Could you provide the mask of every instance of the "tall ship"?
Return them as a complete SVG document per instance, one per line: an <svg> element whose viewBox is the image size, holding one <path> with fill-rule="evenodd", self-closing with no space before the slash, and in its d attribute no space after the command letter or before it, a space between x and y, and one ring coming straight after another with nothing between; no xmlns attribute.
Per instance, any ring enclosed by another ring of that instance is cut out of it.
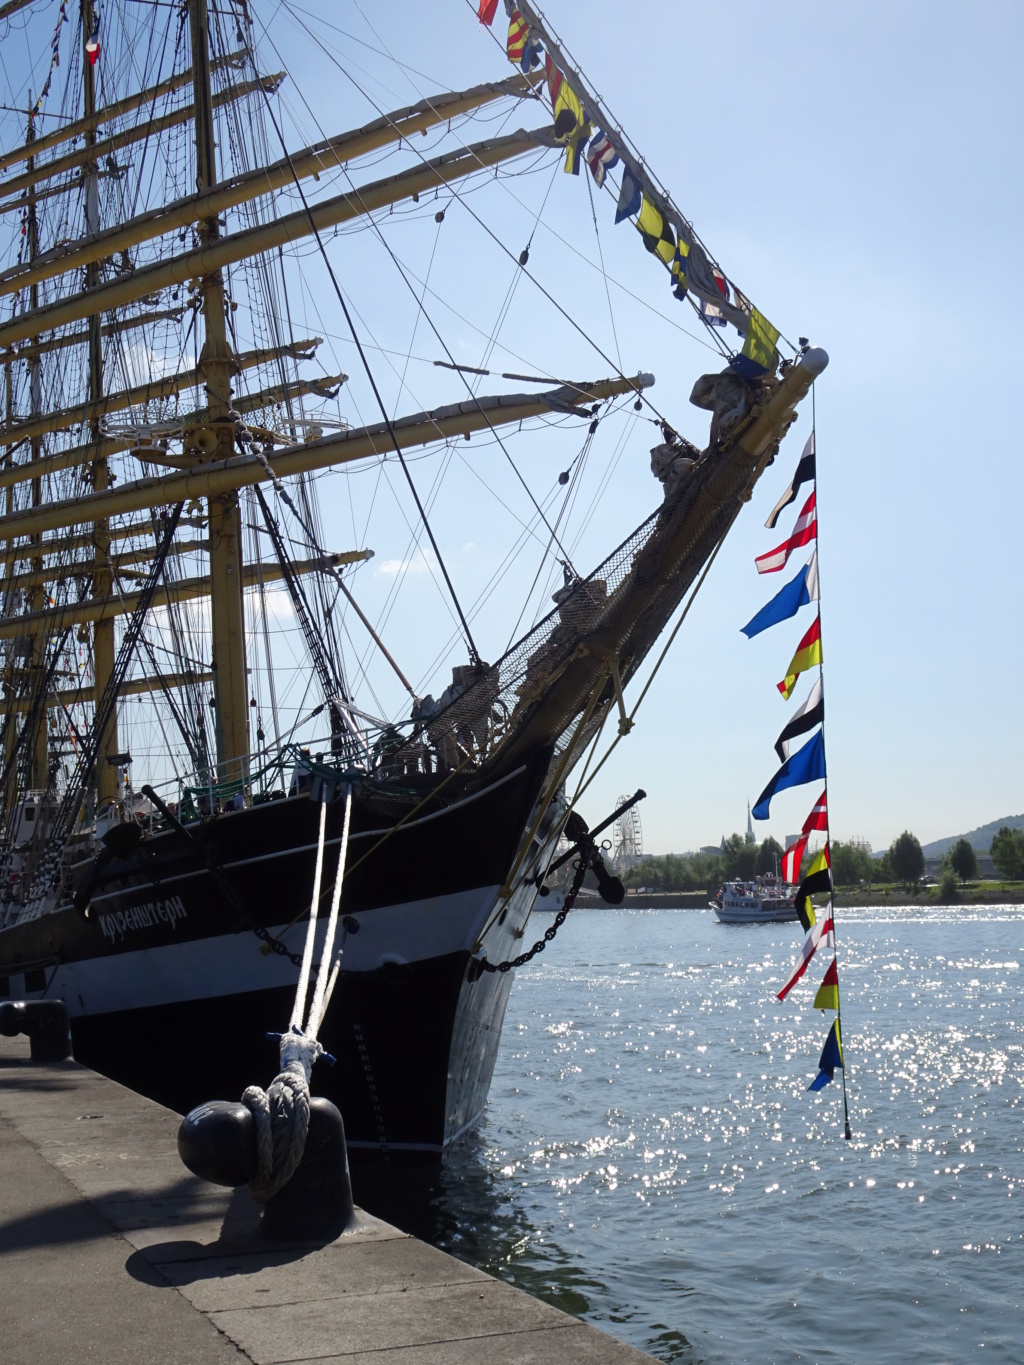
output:
<svg viewBox="0 0 1024 1365"><path fill-rule="evenodd" d="M585 781L634 719L637 671L697 587L828 358L802 341L791 347L728 276L534 6L481 3L480 61L459 89L435 89L354 3L323 14L251 0L0 0L5 83L0 129L0 568L0 997L65 1000L78 1060L181 1111L272 1075L275 1056L264 1035L287 1020L299 970L323 818L323 896L329 899L351 793L341 974L319 1038L337 1065L317 1067L313 1086L342 1108L352 1157L435 1159L482 1116L511 984L559 847L592 862ZM711 363L655 389L643 357L619 360L614 310L657 288L655 313L710 348ZM595 231L597 248L563 253L583 283L543 269L536 231L557 203ZM644 244L622 289L604 269L603 241ZM530 357L504 339L520 293L535 313ZM437 25L467 23L464 5L439 6ZM643 480L644 516L620 521ZM605 309L597 323L578 311L583 293ZM620 463L632 494L616 497ZM414 323L400 343L394 316Z"/></svg>

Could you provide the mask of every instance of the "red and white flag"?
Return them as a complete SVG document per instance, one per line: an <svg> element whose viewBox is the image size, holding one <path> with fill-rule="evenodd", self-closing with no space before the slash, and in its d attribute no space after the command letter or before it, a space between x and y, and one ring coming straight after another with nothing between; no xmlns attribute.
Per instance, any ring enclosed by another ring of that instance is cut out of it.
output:
<svg viewBox="0 0 1024 1365"><path fill-rule="evenodd" d="M801 838L794 841L786 850L781 860L782 877L785 882L794 885L798 884L802 857L808 842L808 835L804 834Z"/></svg>
<svg viewBox="0 0 1024 1365"><path fill-rule="evenodd" d="M827 939L834 929L831 908L825 918L811 926L802 946L800 959L795 966L787 982L778 993L778 1000L783 1000L792 988L803 976L812 957L823 938Z"/></svg>
<svg viewBox="0 0 1024 1365"><path fill-rule="evenodd" d="M776 572L784 568L792 552L815 539L817 534L816 511L816 494L812 492L802 509L789 539L773 550L754 559L758 573Z"/></svg>
<svg viewBox="0 0 1024 1365"><path fill-rule="evenodd" d="M801 834L806 835L813 831L827 830L828 826L827 805L827 791L823 791L803 825Z"/></svg>

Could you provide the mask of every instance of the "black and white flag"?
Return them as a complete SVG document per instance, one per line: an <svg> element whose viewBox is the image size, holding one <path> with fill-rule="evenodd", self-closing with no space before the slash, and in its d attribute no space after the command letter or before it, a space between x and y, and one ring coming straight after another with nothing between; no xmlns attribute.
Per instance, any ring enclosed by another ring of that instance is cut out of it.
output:
<svg viewBox="0 0 1024 1365"><path fill-rule="evenodd" d="M812 729L823 720L824 712L822 681L819 675L805 701L782 731L775 744L775 748L781 762L785 762L789 756L790 740Z"/></svg>
<svg viewBox="0 0 1024 1365"><path fill-rule="evenodd" d="M798 491L803 484L814 481L816 476L815 465L815 437L813 429L808 438L793 478L791 482L776 505L765 524L767 528L774 529L781 512L789 505L795 501Z"/></svg>

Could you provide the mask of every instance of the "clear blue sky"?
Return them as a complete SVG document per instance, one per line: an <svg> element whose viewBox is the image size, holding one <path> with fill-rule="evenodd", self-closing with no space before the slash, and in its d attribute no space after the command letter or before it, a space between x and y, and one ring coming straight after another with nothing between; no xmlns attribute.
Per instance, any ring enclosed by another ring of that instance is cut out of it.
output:
<svg viewBox="0 0 1024 1365"><path fill-rule="evenodd" d="M832 356L818 394L819 497L833 831L884 846L906 826L926 841L1024 808L1020 604L1022 600L1020 382L1021 60L1024 13L1019 5L987 4L967 14L951 5L687 5L684 14L654 3L572 5L551 0L546 11L596 87L729 272L791 338L804 333ZM746 806L775 769L772 744L789 711L774 689L809 615L747 643L738 630L779 583L757 579L751 559L776 541L761 523L792 470L807 430L806 414L741 518L630 736L591 797L592 815L603 814L618 793L643 785L646 846L655 852L695 847L743 825ZM443 86L503 75L501 57L461 0L388 7L403 22L381 30L396 53ZM698 439L705 424L685 400L708 355L618 296L613 300L624 367L656 371L658 405ZM564 269L557 242L538 231L530 260L568 308L601 320L600 344L612 345L600 280L590 271ZM611 229L609 204L598 207L610 274L675 318L661 277L625 228ZM594 560L656 500L640 438L617 484L624 514L595 536ZM594 256L586 186L559 175L544 218ZM500 339L526 356L546 348L536 299L511 315ZM800 827L811 791L778 798L772 833ZM372 42L358 10L344 5L339 25ZM492 317L509 279L508 263L479 257L500 281ZM448 341L479 357L482 342L454 327ZM520 224L500 219L509 241L520 245ZM466 523L465 540L480 543L488 531Z"/></svg>
<svg viewBox="0 0 1024 1365"><path fill-rule="evenodd" d="M818 389L820 549L833 833L885 846L904 827L928 841L1024 809L1020 604L1022 600L1020 386L1022 10L1020 4L862 6L614 3L548 0L547 13L597 89L733 279L791 339L802 333L827 349L832 362ZM774 690L810 613L748 643L738 630L783 580L758 580L752 559L777 541L762 523L792 471L810 425L805 412L742 515L630 735L586 799L587 816L602 817L619 794L643 785L646 847L659 852L697 847L743 826L746 806L776 769L772 744L791 709ZM686 403L694 378L716 363L629 225L613 228L611 201L597 198L601 248L611 278L613 335L585 182L548 168L479 189L466 199L516 256L533 232L530 267L602 351L658 375L653 401L688 436L704 444L707 418ZM503 77L511 70L464 0L379 5L347 0L324 9L291 0L316 37L333 46L362 95L281 7L261 1L253 9L269 32L264 67L276 69L275 42L293 75L279 95L290 145L316 141L435 91ZM453 355L468 364L488 363L488 343L517 270L457 203L438 229L431 204L387 220L384 236L415 282L430 277L429 310ZM404 412L466 396L458 381L431 363L445 354L373 233L338 237L330 257L370 349L388 408ZM499 450L477 440L454 451L438 484L431 514L461 596L472 602L515 539L531 508ZM395 472L357 471L321 488L331 548L371 544L378 557L353 580L360 599L376 617L410 552L411 503ZM586 572L655 507L660 493L647 468L656 428L632 423L628 410L602 424L588 470L586 500L626 436L604 498L573 557ZM598 378L610 367L528 282L520 281L499 329L490 367ZM447 648L453 625L432 576L417 555L387 622L389 641L415 678L439 692L464 654ZM325 334L324 365L351 373L340 411L355 422L378 417L316 253L303 247L292 305L296 332ZM534 544L473 618L482 652L492 659L503 650L541 552ZM509 447L536 496L546 495L583 440L576 429L519 436ZM779 797L768 829L778 837L800 826L815 790ZM379 660L367 663L381 707L397 714L402 702ZM506 127L483 122L471 138L544 122L544 109L523 108ZM424 493L442 473L446 457L430 453L411 466ZM2 60L8 101L24 76L13 37ZM358 172L357 182L400 169L401 160ZM52 5L39 11L43 54L52 25ZM486 379L483 393L517 386ZM407 69L381 57L381 40Z"/></svg>
<svg viewBox="0 0 1024 1365"><path fill-rule="evenodd" d="M1021 589L1020 294L1021 7L990 3L966 16L952 5L688 4L684 12L653 3L573 5L551 0L546 12L590 79L728 271L789 337L805 334L832 356L817 396L821 557L833 833L885 845L906 826L927 841L1024 808L1024 730L1020 725ZM795 464L810 418L804 415L731 536L632 733L590 795L587 814L603 816L618 794L644 785L646 846L658 853L710 843L744 824L745 808L777 766L771 746L789 711L775 689L809 614L747 643L738 629L778 585L756 577L751 559L777 541L761 524ZM429 5L341 6L333 23L373 45L365 14L395 54L422 73L405 86L367 51L350 44L346 60L392 84L379 101L505 75L500 53L460 0ZM706 420L686 403L690 386L711 357L623 295L612 296L624 370L655 370L657 405L700 441ZM601 279L541 227L530 250L536 273L611 355L613 343ZM643 433L634 434L579 565L594 563L656 503ZM591 375L607 368L579 350L538 298L520 289L499 339L513 351L562 374L560 347ZM510 531L487 501L462 503L461 497L438 497L438 523L463 590L474 581L483 542ZM475 325L492 327L514 269L463 221L449 260L449 289L471 265ZM671 318L685 317L629 228L610 226L610 202L597 203L608 272ZM594 234L584 181L557 175L542 220L594 260ZM480 208L505 241L520 248L531 226L509 199ZM406 260L424 270L434 239L433 222L420 220L394 239ZM459 358L480 364L484 342L436 307L437 322ZM800 829L811 789L778 798L770 833ZM548 486L553 455L515 448L535 489ZM517 195L539 208L547 173L512 183ZM414 316L397 297L396 348L408 348ZM440 389L413 367L423 400L459 397L456 385ZM361 296L359 267L338 255L342 282ZM433 357L439 349L420 324L413 351ZM485 653L504 644L481 616Z"/></svg>

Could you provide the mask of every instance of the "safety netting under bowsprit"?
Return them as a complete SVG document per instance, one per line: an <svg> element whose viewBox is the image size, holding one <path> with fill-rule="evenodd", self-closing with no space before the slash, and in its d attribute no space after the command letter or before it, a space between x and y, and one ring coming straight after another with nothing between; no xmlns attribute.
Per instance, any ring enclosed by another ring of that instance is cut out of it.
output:
<svg viewBox="0 0 1024 1365"><path fill-rule="evenodd" d="M744 462L749 480L749 458L704 457L690 479L588 576L560 591L556 608L493 665L463 670L463 690L432 717L424 717L410 738L386 757L381 770L397 775L495 767L521 734L532 725L537 744L549 743L557 754L572 739L578 751L615 701L611 683L593 700L603 672L596 657L579 667L580 643L599 635L618 663L623 683L636 670L730 522ZM716 497L700 499L712 481L720 492ZM576 734L578 722L593 701L583 732Z"/></svg>

